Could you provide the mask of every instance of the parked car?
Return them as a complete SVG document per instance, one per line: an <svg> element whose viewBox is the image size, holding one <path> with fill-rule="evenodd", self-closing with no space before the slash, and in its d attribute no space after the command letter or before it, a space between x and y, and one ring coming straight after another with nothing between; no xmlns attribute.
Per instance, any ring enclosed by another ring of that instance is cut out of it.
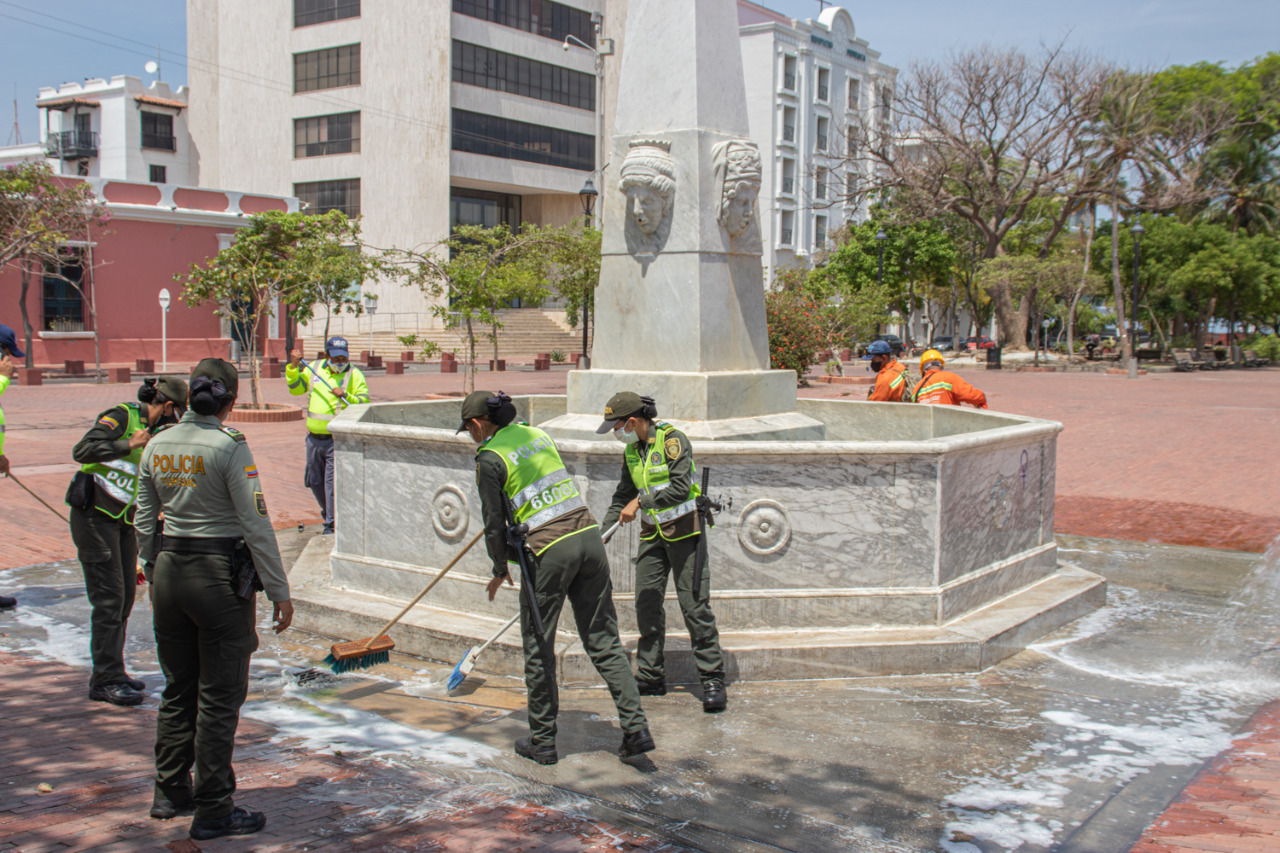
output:
<svg viewBox="0 0 1280 853"><path fill-rule="evenodd" d="M902 340L897 335L885 333L874 336L868 343L879 340L883 340L889 344L892 355L896 358L902 355L904 347ZM859 346L858 353L860 356L866 353L867 344L863 344Z"/></svg>
<svg viewBox="0 0 1280 853"><path fill-rule="evenodd" d="M951 336L935 336L930 343L930 348L945 352L953 349L954 345L954 338Z"/></svg>
<svg viewBox="0 0 1280 853"><path fill-rule="evenodd" d="M985 349L994 348L997 344L989 337L984 335L982 336L971 336L966 339L966 350Z"/></svg>

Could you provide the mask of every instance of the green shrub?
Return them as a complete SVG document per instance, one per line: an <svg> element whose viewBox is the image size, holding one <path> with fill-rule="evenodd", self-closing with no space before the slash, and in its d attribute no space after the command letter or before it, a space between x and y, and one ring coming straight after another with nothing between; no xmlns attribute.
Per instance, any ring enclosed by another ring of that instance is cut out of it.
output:
<svg viewBox="0 0 1280 853"><path fill-rule="evenodd" d="M815 355L824 343L822 332L817 320L822 309L809 296L796 291L774 291L766 294L766 306L771 364L774 369L789 369L795 371L801 384L805 384L804 378L809 366L814 363Z"/></svg>
<svg viewBox="0 0 1280 853"><path fill-rule="evenodd" d="M1241 348L1254 351L1260 358L1269 359L1273 361L1280 361L1280 336L1274 335L1258 335L1242 343Z"/></svg>
<svg viewBox="0 0 1280 853"><path fill-rule="evenodd" d="M552 363L562 363L566 361L566 357L564 351L554 350L549 353Z"/></svg>

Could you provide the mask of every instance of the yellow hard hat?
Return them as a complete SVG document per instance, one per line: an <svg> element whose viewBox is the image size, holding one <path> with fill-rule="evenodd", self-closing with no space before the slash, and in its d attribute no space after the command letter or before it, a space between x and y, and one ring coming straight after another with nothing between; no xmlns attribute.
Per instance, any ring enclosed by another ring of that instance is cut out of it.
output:
<svg viewBox="0 0 1280 853"><path fill-rule="evenodd" d="M920 366L922 374L926 364L934 361L938 362L941 366L945 366L945 360L940 352L936 349L929 349L922 354L920 360Z"/></svg>

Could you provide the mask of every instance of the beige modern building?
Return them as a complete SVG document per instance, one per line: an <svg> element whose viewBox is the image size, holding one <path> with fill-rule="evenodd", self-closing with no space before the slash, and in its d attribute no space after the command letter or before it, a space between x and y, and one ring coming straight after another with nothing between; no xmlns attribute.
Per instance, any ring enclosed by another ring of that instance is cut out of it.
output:
<svg viewBox="0 0 1280 853"><path fill-rule="evenodd" d="M361 217L365 239L378 247L425 248L445 239L452 226L463 223L562 224L582 215L578 192L596 167L597 133L596 23L605 0L503 0L298 0L264 3L259 0L187 0L191 134L199 184L296 196L312 210L338 209ZM434 326L425 313L429 307L423 295L394 284L376 283L364 289L379 294L377 329Z"/></svg>

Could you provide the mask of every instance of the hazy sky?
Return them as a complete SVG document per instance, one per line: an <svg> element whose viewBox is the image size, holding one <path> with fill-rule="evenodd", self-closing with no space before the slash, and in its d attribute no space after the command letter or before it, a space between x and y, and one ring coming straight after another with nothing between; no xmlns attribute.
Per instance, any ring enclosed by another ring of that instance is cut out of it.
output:
<svg viewBox="0 0 1280 853"><path fill-rule="evenodd" d="M1153 67L1207 60L1235 65L1271 50L1280 50L1280 3L1276 0L1137 0L1083 0L1048 2L1041 0L882 0L876 4L848 2L857 31L891 64L904 68L912 59L942 56L955 47L987 41L1028 46L1069 37L1070 44L1131 65ZM149 79L142 66L161 46L161 73L174 86L185 83L185 0L62 0L54 5L31 0L0 0L0 101L3 105L0 144L12 144L12 100L16 92L23 140L38 139L37 112L33 104L39 87L90 77L130 74ZM764 4L797 18L818 16L818 0L767 0Z"/></svg>

